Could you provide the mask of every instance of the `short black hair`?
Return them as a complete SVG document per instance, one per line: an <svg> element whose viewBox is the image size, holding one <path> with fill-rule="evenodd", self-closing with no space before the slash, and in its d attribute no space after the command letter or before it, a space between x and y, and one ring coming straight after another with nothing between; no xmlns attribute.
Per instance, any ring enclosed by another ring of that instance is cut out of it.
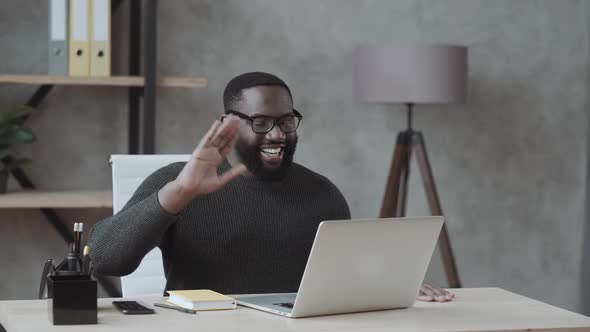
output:
<svg viewBox="0 0 590 332"><path fill-rule="evenodd" d="M226 115L228 110L236 108L237 104L241 101L242 95L242 90L258 86L280 86L286 89L292 101L292 95L290 90L286 83L275 75L263 72L249 72L235 77L228 83L224 91L223 98L223 102Z"/></svg>

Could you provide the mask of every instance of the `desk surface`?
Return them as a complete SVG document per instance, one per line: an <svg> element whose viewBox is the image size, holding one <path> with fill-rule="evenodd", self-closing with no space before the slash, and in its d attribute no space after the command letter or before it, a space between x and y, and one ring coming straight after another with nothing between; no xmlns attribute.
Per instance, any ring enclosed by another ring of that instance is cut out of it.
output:
<svg viewBox="0 0 590 332"><path fill-rule="evenodd" d="M121 314L111 306L112 299L99 299L98 325L60 326L52 326L48 318L47 300L9 301L0 301L0 321L8 332L35 331L134 331L309 331L329 331L333 332L360 331L519 331L590 331L590 317L583 316L522 296L497 288L480 288L476 289L455 289L456 300L449 303L430 303L416 302L415 306L407 309L295 319L287 318L243 307L230 311L217 311L203 312L193 315L167 309L156 308L156 314L131 316ZM151 307L154 302L163 300L163 297L134 298Z"/></svg>

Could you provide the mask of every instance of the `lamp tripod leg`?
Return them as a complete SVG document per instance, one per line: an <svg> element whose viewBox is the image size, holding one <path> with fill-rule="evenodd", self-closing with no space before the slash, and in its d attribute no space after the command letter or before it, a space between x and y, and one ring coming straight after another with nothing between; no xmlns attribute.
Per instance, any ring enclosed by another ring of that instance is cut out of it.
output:
<svg viewBox="0 0 590 332"><path fill-rule="evenodd" d="M410 166L413 146L412 145L412 139L413 131L410 129L402 133L405 137L404 136L405 153L402 160L402 164L401 181L399 190L400 194L399 193L398 209L396 217L406 217L408 194L408 190L410 174Z"/></svg>
<svg viewBox="0 0 590 332"><path fill-rule="evenodd" d="M402 132L398 134L393 155L382 205L380 213L380 218L390 218L399 216L400 212L398 203L400 202L400 191L405 202L405 193L401 192L403 187L400 184L402 173L406 174L408 173L404 169L408 163L406 161L410 147L408 138L405 132Z"/></svg>
<svg viewBox="0 0 590 332"><path fill-rule="evenodd" d="M420 132L415 132L413 136L413 146L417 151L417 160L422 177L425 190L432 215L443 216L443 214L430 165L425 146L423 137ZM461 284L459 278L456 264L450 243L450 239L447 231L446 224L443 225L439 238L439 246L448 282L450 288L460 288Z"/></svg>

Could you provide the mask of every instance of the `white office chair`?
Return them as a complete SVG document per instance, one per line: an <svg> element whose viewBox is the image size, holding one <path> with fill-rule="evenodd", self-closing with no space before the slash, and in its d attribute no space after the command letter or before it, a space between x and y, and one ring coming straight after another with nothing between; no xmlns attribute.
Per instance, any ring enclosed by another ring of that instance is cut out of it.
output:
<svg viewBox="0 0 590 332"><path fill-rule="evenodd" d="M110 161L112 170L113 204L113 213L115 214L122 209L145 178L158 169L171 163L181 161L188 161L191 155L111 155ZM159 248L155 248L146 255L135 271L128 275L121 277L122 296L126 297L140 295L154 295L161 296L164 290L166 281L163 269L162 255Z"/></svg>

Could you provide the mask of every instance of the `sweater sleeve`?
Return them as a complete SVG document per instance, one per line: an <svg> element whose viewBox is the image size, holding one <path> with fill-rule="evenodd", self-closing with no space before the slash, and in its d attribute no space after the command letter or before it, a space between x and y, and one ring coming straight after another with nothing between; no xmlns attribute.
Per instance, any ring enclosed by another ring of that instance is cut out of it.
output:
<svg viewBox="0 0 590 332"><path fill-rule="evenodd" d="M143 181L126 205L116 214L97 223L93 228L88 241L91 261L95 272L100 275L121 276L132 273L139 265L144 256L155 247L159 245L167 229L175 222L177 217L166 212L161 206L158 200L158 191L167 183L174 180L182 167L182 163L175 163L160 169L152 174Z"/></svg>
<svg viewBox="0 0 590 332"><path fill-rule="evenodd" d="M328 192L330 196L329 202L331 202L330 207L330 216L328 220L346 220L351 219L351 215L350 211L349 206L345 198L339 189L333 183L329 182L329 188Z"/></svg>

